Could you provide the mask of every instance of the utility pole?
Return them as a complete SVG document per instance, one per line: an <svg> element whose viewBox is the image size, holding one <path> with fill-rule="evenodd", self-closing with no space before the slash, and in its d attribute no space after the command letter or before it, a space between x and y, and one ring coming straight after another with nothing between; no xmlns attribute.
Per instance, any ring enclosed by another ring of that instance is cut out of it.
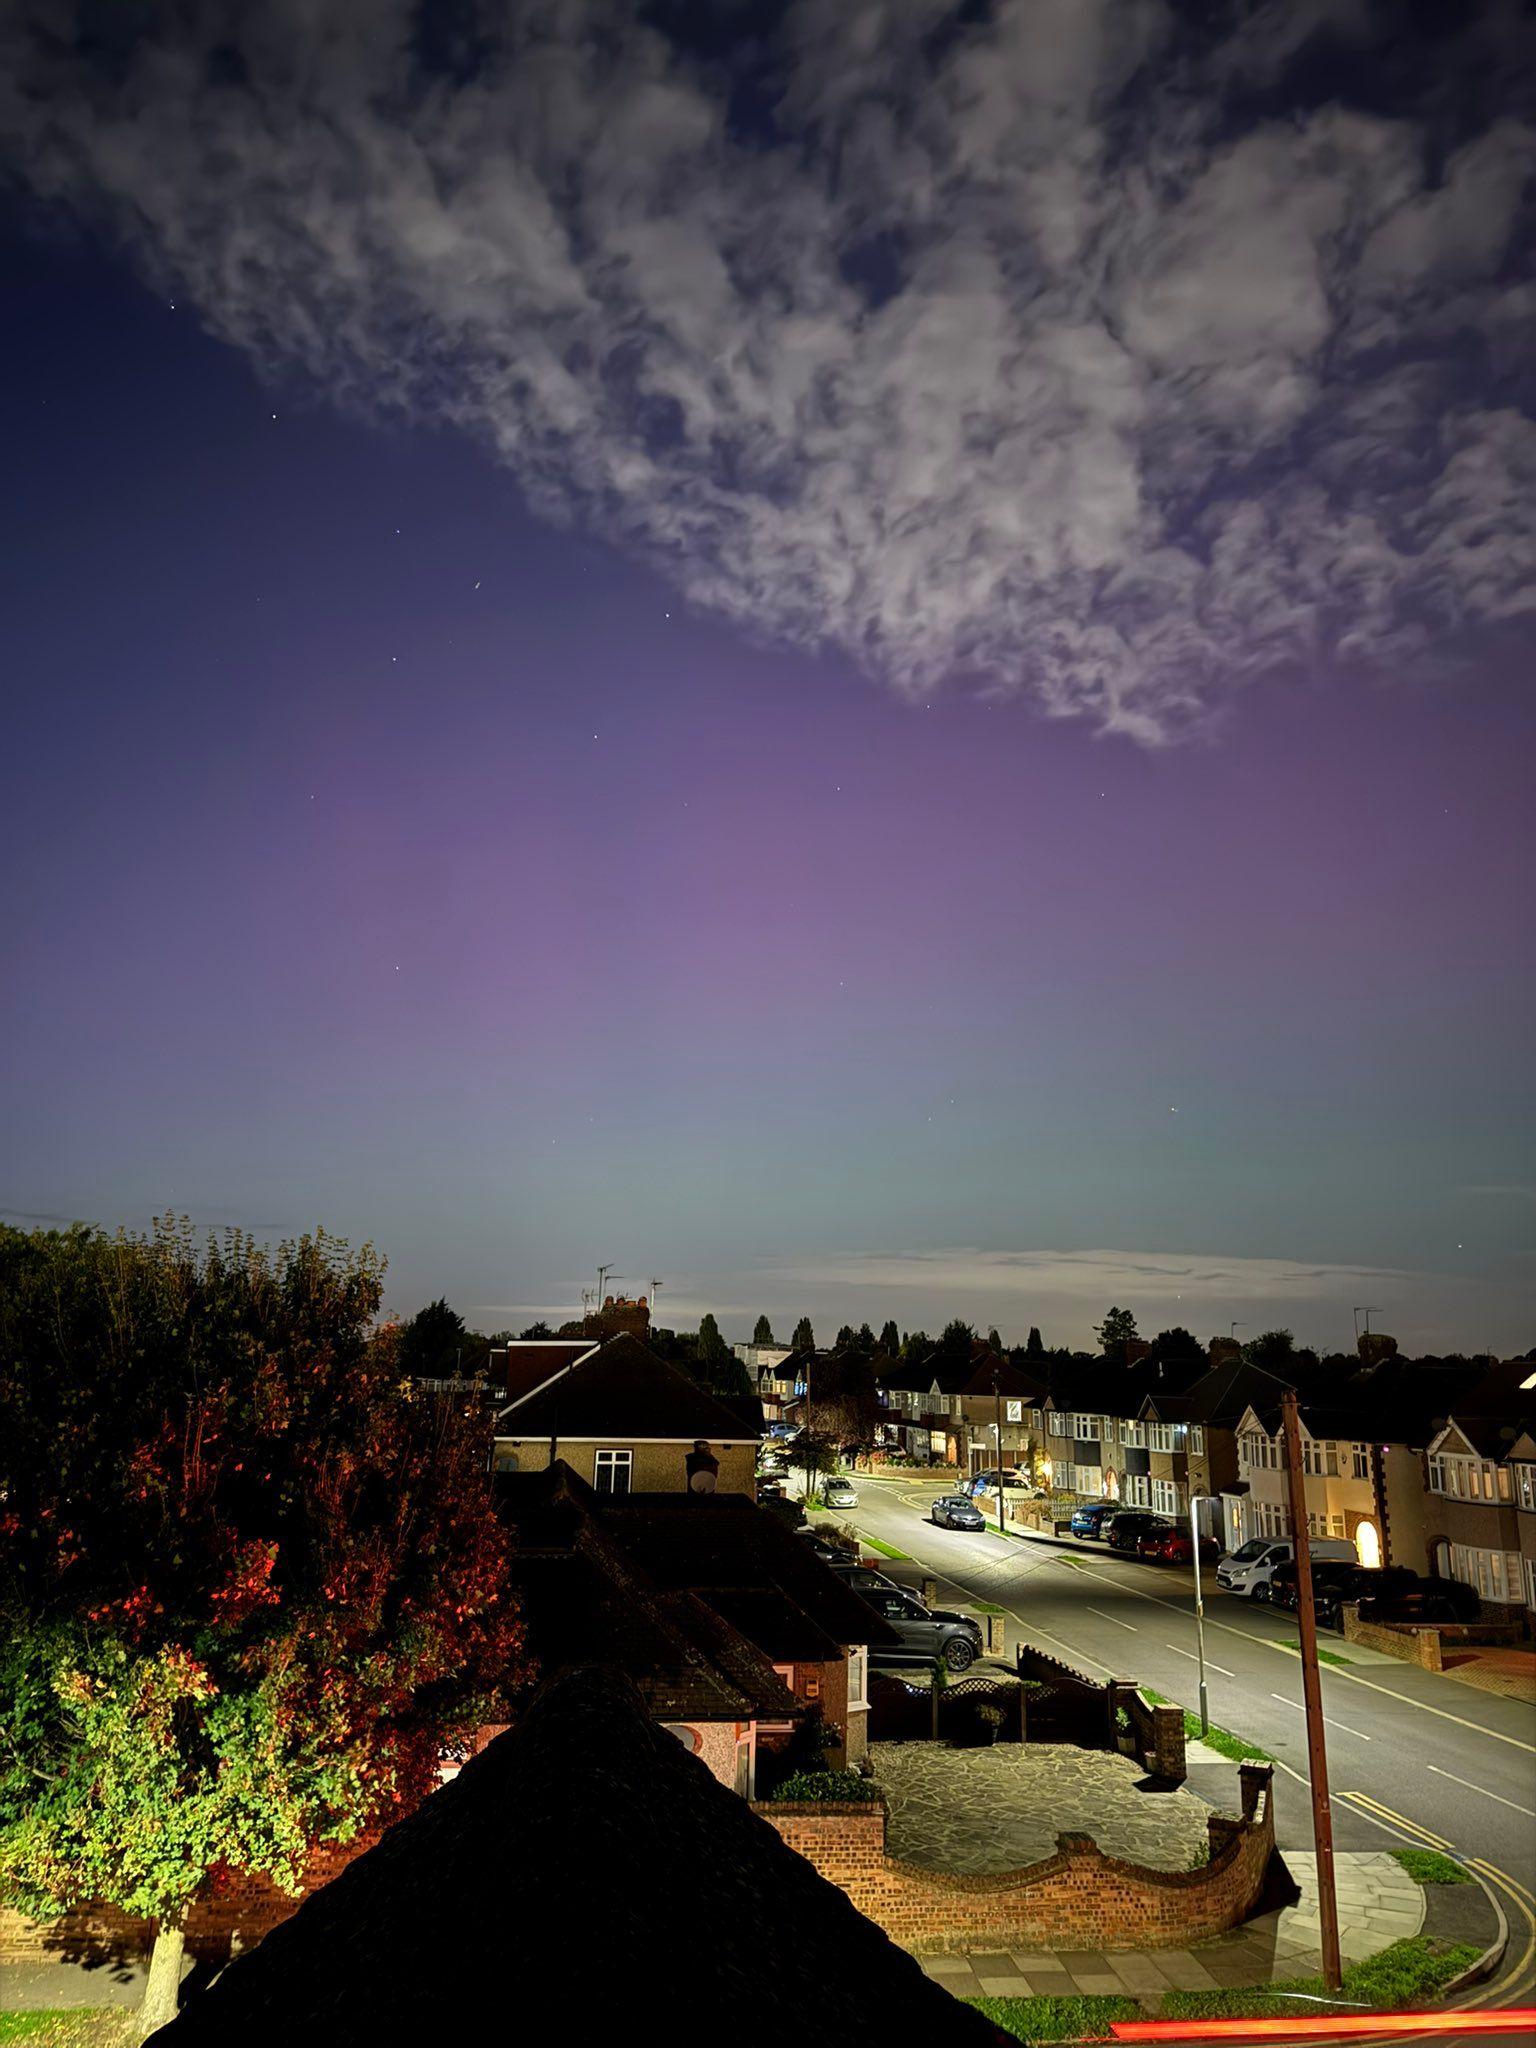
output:
<svg viewBox="0 0 1536 2048"><path fill-rule="evenodd" d="M1309 1542L1296 1391L1290 1387L1283 1393L1281 1405L1290 1509L1297 1578L1299 1636L1321 1924L1322 1973L1326 1988L1336 1992L1342 1985L1340 1945L1322 1700L1312 1589Z"/></svg>
<svg viewBox="0 0 1536 2048"><path fill-rule="evenodd" d="M1006 1535L1004 1514L1005 1498L1004 1476L1005 1464L1003 1455L1001 1399L999 1369L995 1365L992 1371L992 1383L995 1405L995 1426L998 1462L997 1505L998 1531L1000 1536Z"/></svg>

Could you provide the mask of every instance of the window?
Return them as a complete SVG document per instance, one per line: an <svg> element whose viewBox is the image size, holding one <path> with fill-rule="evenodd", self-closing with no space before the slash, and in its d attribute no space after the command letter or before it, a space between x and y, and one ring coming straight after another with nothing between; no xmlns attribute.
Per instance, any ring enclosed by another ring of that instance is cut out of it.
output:
<svg viewBox="0 0 1536 2048"><path fill-rule="evenodd" d="M1128 1421L1123 1424L1123 1443L1128 1447L1144 1448L1146 1444L1146 1425L1138 1421Z"/></svg>
<svg viewBox="0 0 1536 2048"><path fill-rule="evenodd" d="M1203 1456L1205 1448L1203 1426L1191 1425L1188 1431L1188 1438L1187 1447L1190 1454L1196 1456Z"/></svg>
<svg viewBox="0 0 1536 2048"><path fill-rule="evenodd" d="M1124 1483L1124 1495L1127 1506L1142 1507L1151 1507L1151 1482L1146 1474L1127 1474Z"/></svg>
<svg viewBox="0 0 1536 2048"><path fill-rule="evenodd" d="M1152 1423L1147 1426L1147 1437L1150 1448L1157 1452L1171 1453L1174 1447L1174 1430L1170 1424Z"/></svg>
<svg viewBox="0 0 1536 2048"><path fill-rule="evenodd" d="M1522 1561L1518 1552L1505 1552L1475 1548L1453 1543L1450 1547L1451 1576L1475 1587L1482 1599L1501 1604L1515 1604L1521 1600L1523 1589Z"/></svg>
<svg viewBox="0 0 1536 2048"><path fill-rule="evenodd" d="M1100 1437L1099 1417L1087 1414L1078 1414L1073 1416L1073 1436L1080 1441L1098 1441Z"/></svg>
<svg viewBox="0 0 1536 2048"><path fill-rule="evenodd" d="M1159 1479L1153 1482L1153 1506L1158 1512L1172 1516L1178 1512L1178 1498L1176 1486L1171 1482Z"/></svg>
<svg viewBox="0 0 1536 2048"><path fill-rule="evenodd" d="M594 1481L595 1490L600 1493L627 1494L631 1491L633 1460L632 1450L600 1449L595 1454Z"/></svg>
<svg viewBox="0 0 1536 2048"><path fill-rule="evenodd" d="M848 1665L848 1706L853 1708L867 1705L867 1672L868 1668L867 1649L861 1647L850 1649Z"/></svg>
<svg viewBox="0 0 1536 2048"><path fill-rule="evenodd" d="M1536 1557L1525 1560L1526 1598L1526 1605L1536 1611Z"/></svg>
<svg viewBox="0 0 1536 2048"><path fill-rule="evenodd" d="M1359 1480L1367 1480L1370 1475L1369 1446L1364 1443L1355 1442L1350 1445L1353 1477Z"/></svg>
<svg viewBox="0 0 1536 2048"><path fill-rule="evenodd" d="M1313 1476L1338 1476L1337 1444L1329 1440L1317 1440L1304 1435L1302 1442L1302 1461L1304 1473Z"/></svg>
<svg viewBox="0 0 1536 2048"><path fill-rule="evenodd" d="M1054 1435L1068 1436L1073 1435L1071 1415L1065 1412L1053 1410L1049 1418L1049 1432Z"/></svg>
<svg viewBox="0 0 1536 2048"><path fill-rule="evenodd" d="M1536 1509L1536 1465L1521 1463L1514 1467L1516 1495L1520 1507L1527 1510Z"/></svg>

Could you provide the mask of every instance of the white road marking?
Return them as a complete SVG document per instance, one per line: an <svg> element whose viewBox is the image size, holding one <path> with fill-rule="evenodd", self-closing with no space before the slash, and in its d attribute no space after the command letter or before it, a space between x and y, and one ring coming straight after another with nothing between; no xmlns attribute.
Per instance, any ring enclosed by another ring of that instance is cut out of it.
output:
<svg viewBox="0 0 1536 2048"><path fill-rule="evenodd" d="M1536 1818L1536 1809L1520 1805L1456 1775L1431 1764L1426 1766L1427 1769L1464 1787L1478 1792L1525 1815Z"/></svg>
<svg viewBox="0 0 1536 2048"><path fill-rule="evenodd" d="M1139 1632L1134 1626L1091 1606L1087 1606L1086 1611L1131 1632Z"/></svg>
<svg viewBox="0 0 1536 2048"><path fill-rule="evenodd" d="M1197 1654L1172 1644L1168 1644L1164 1646L1173 1652L1194 1662L1200 1662ZM1206 1668L1229 1678L1235 1678L1234 1673L1207 1659Z"/></svg>
<svg viewBox="0 0 1536 2048"><path fill-rule="evenodd" d="M1324 1715L1325 1724L1363 1740L1370 1741L1374 1738L1335 1720L1331 1716ZM1272 1692L1270 1697L1299 1712L1306 1712L1304 1705L1290 1700L1281 1695Z"/></svg>

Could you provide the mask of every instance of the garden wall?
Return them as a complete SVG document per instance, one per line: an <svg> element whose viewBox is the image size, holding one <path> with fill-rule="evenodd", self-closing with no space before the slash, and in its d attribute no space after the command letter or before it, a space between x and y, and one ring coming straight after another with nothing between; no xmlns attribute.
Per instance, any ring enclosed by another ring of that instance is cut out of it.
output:
<svg viewBox="0 0 1536 2048"><path fill-rule="evenodd" d="M927 1953L1017 1949L1146 1949L1182 1947L1230 1928L1250 1916L1261 1898L1274 1846L1270 1767L1243 1765L1243 1819L1210 1818L1210 1861L1191 1871L1157 1871L1105 1856L1088 1836L1063 1833L1054 1856L1006 1874L964 1875L922 1869L886 1854L886 1811L881 1803L847 1805L763 1804L755 1810L865 1914L908 1951Z"/></svg>

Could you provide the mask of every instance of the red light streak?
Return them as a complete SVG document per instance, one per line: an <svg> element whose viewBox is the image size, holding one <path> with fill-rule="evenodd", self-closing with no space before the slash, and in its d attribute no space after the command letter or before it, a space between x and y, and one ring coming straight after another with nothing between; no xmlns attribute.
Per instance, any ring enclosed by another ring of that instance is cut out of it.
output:
<svg viewBox="0 0 1536 2048"><path fill-rule="evenodd" d="M1111 2023L1115 2040L1131 2042L1255 2041L1266 2040L1291 2041L1318 2038L1340 2040L1403 2036L1536 2034L1536 2007L1495 2010L1317 2015L1244 2019L1122 2021Z"/></svg>

